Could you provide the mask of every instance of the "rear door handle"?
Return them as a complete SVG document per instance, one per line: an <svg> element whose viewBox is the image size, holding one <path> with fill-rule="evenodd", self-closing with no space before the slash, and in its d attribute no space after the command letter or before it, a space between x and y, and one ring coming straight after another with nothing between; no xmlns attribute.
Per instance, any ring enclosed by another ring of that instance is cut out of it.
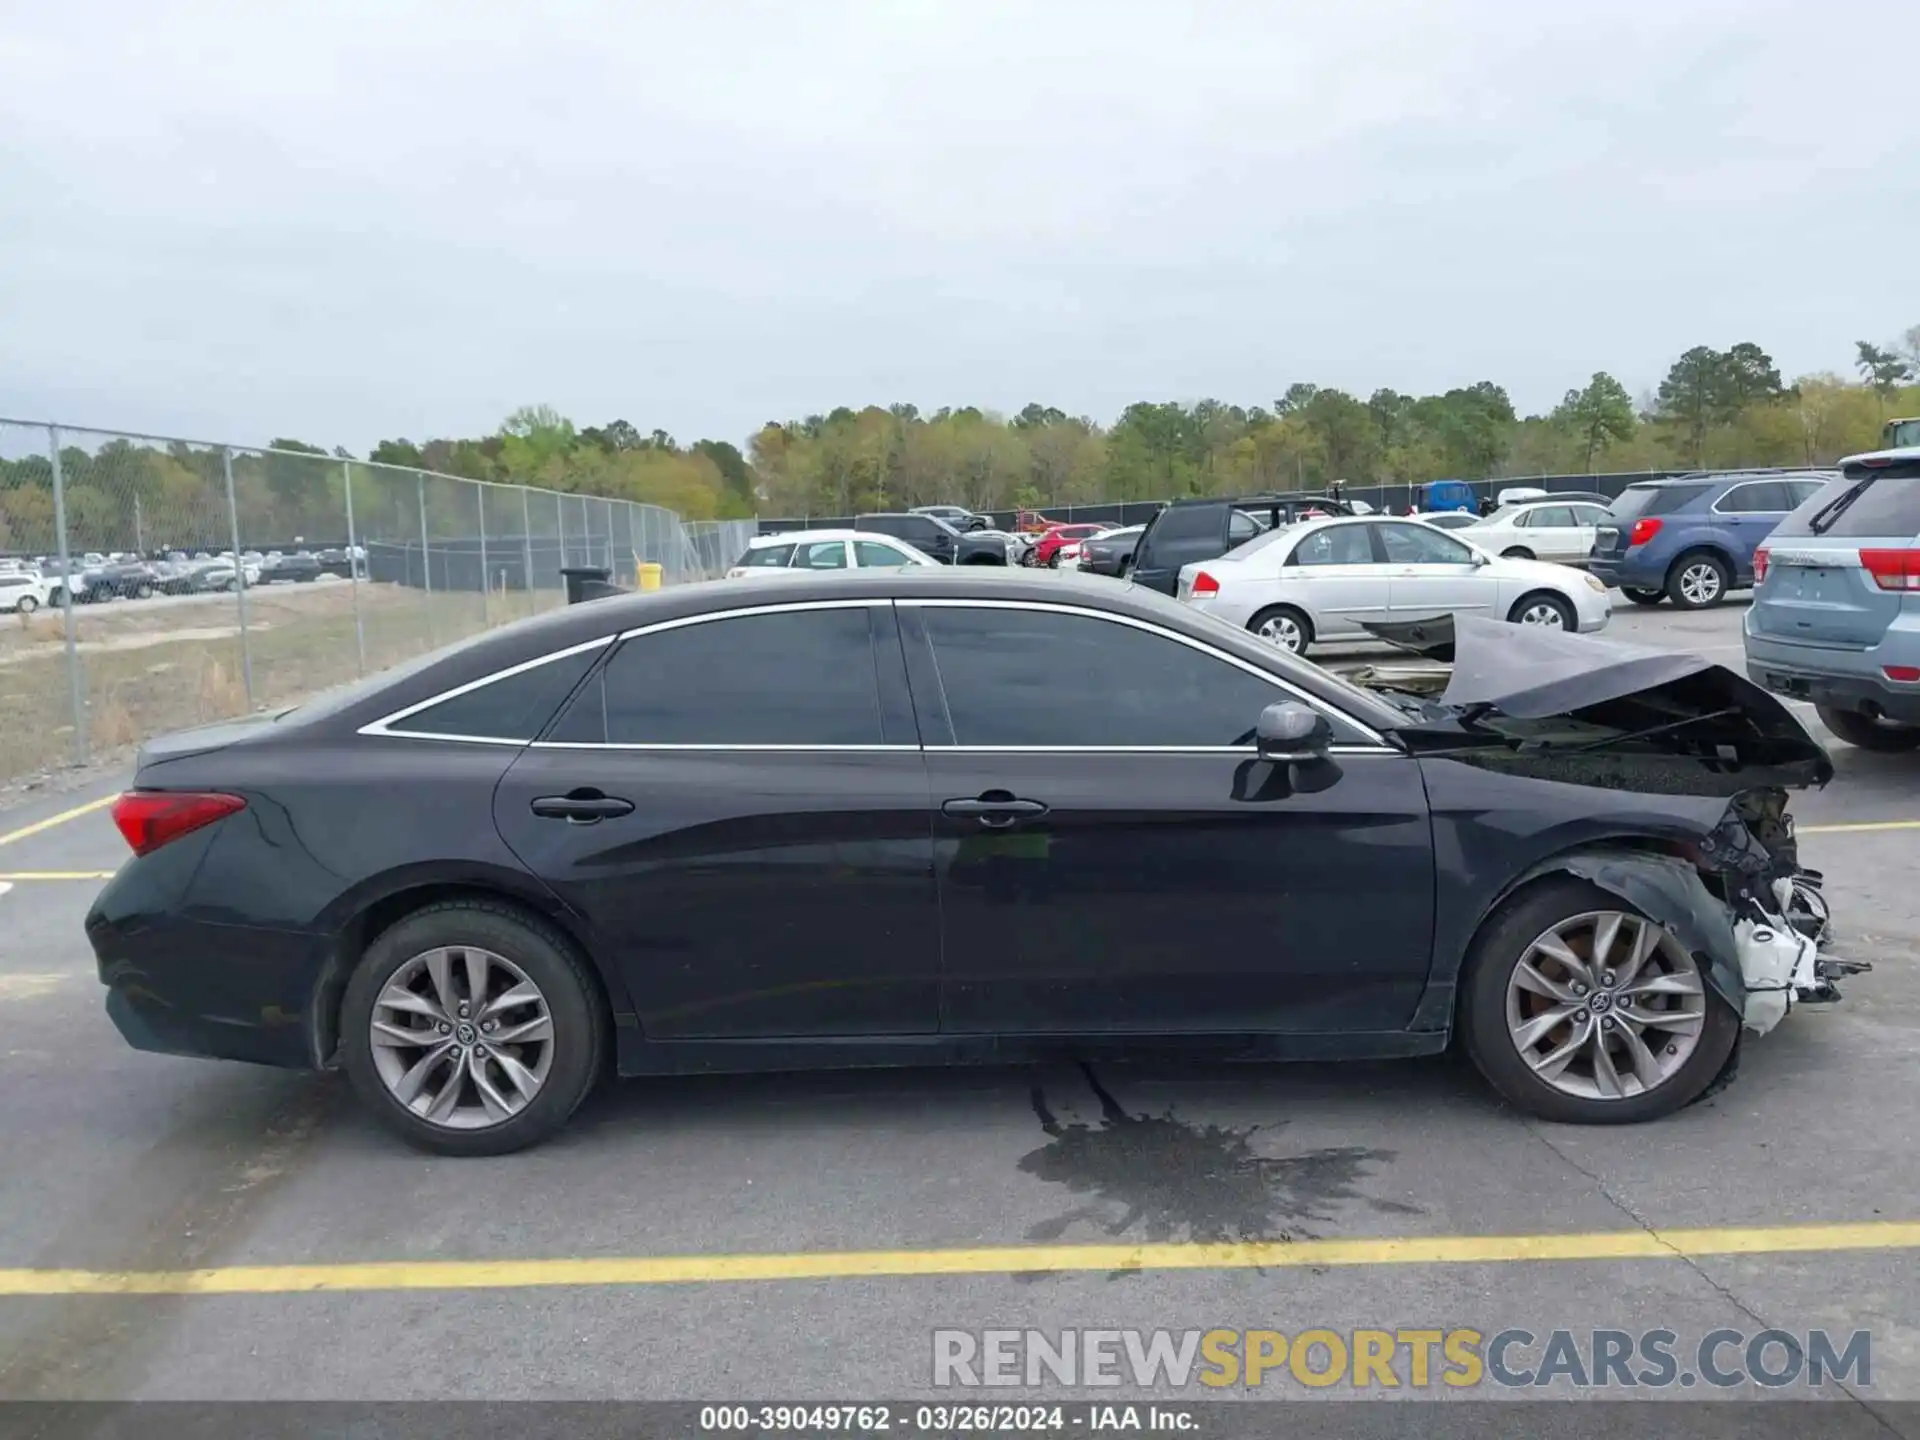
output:
<svg viewBox="0 0 1920 1440"><path fill-rule="evenodd" d="M575 824L591 824L607 818L615 818L632 813L635 807L632 802L616 797L609 797L597 789L581 788L562 796L540 797L533 800L530 807L534 815L543 818L563 819Z"/></svg>

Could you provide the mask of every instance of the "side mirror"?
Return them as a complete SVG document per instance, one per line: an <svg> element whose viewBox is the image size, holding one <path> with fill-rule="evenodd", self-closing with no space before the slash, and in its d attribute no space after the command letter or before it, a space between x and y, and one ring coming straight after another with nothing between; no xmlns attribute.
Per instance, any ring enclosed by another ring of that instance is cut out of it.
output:
<svg viewBox="0 0 1920 1440"><path fill-rule="evenodd" d="M1261 713L1256 731L1257 752L1262 759L1280 763L1310 763L1325 758L1332 741L1331 726L1326 717L1310 707L1294 700L1268 705Z"/></svg>
<svg viewBox="0 0 1920 1440"><path fill-rule="evenodd" d="M1476 568L1482 568L1491 563L1491 557L1484 553L1476 550L1472 552L1471 564Z"/></svg>

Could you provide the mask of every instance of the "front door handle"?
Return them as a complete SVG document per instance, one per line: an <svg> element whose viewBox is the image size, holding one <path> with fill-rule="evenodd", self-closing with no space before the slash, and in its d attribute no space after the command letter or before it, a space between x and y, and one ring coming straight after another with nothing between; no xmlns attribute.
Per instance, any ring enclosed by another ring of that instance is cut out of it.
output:
<svg viewBox="0 0 1920 1440"><path fill-rule="evenodd" d="M543 818L563 819L575 824L591 824L607 818L615 818L632 813L636 807L632 802L616 797L611 797L594 788L580 788L561 796L540 797L533 800L530 807L534 815Z"/></svg>
<svg viewBox="0 0 1920 1440"><path fill-rule="evenodd" d="M984 826L991 828L1005 828L1025 819L1030 819L1045 815L1049 807L1042 802L1014 797L1003 793L989 792L977 798L958 798L945 801L941 807L943 814L955 818L975 818Z"/></svg>

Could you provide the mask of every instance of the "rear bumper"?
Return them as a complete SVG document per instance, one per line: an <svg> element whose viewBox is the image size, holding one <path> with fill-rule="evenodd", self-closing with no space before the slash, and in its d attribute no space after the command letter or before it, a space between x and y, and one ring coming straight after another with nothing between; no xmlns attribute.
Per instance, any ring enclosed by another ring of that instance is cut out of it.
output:
<svg viewBox="0 0 1920 1440"><path fill-rule="evenodd" d="M1855 657L1849 652L1809 652L1809 647L1767 641L1750 634L1746 638L1746 667L1749 678L1770 692L1823 707L1866 714L1901 723L1920 725L1920 685L1899 685L1885 679L1876 668L1870 669L1872 652L1858 652L1857 665L1847 663Z"/></svg>
<svg viewBox="0 0 1920 1440"><path fill-rule="evenodd" d="M317 1068L318 1030L314 1009L331 944L315 934L183 919L168 907L171 887L153 884L143 872L146 862L133 861L103 890L86 918L86 931L107 996L106 1012L129 1045L157 1053L237 1060L290 1068Z"/></svg>
<svg viewBox="0 0 1920 1440"><path fill-rule="evenodd" d="M1652 563L1629 554L1604 557L1591 554L1585 563L1585 569L1611 587L1656 590L1663 588L1666 582L1665 568L1664 564Z"/></svg>

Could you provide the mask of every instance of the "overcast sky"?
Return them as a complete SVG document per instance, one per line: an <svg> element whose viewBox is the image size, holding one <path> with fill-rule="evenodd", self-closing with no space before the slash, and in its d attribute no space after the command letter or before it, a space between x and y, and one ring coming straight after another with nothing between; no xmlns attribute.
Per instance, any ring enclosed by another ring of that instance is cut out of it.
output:
<svg viewBox="0 0 1920 1440"><path fill-rule="evenodd" d="M876 401L1015 409L1032 399L1105 420L1142 397L1268 402L1291 382L1423 392L1492 377L1534 411L1604 367L1639 394L1689 345L1757 340L1792 373L1851 367L1854 339L1888 340L1920 320L1920 109L1900 87L1920 49L1920 5L1889 0L1163 0L675 0L329 0L0 0L0 412L252 443L283 434L363 452L380 437L486 433L516 404L547 401L574 418L741 440L762 421Z"/></svg>

